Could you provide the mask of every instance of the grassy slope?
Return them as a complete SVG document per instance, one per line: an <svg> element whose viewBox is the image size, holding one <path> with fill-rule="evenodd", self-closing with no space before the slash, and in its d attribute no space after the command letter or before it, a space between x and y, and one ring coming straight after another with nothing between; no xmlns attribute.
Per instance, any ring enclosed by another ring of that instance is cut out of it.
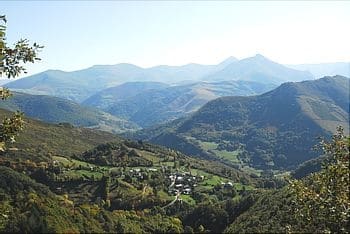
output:
<svg viewBox="0 0 350 234"><path fill-rule="evenodd" d="M70 125L51 124L27 118L25 120L26 124L23 132L21 132L17 139L17 142L11 146L20 149L11 153L19 154L23 153L23 157L33 157L33 160L38 160L48 158L48 155L59 155L67 157L70 157L74 154L79 154L94 147L95 145L120 139L111 133L83 128L75 128ZM5 110L0 110L0 117L2 120L5 116L9 117L13 114Z"/></svg>

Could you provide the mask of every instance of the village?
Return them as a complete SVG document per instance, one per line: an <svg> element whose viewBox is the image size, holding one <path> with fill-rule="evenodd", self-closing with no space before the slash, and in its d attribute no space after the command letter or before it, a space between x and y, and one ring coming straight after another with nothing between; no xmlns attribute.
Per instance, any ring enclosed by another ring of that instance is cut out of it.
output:
<svg viewBox="0 0 350 234"><path fill-rule="evenodd" d="M189 172L179 171L180 170L173 171L166 167L162 166L160 169L154 168L135 168L129 169L127 173L122 173L121 178L129 177L130 176L138 180L144 180L152 174L157 173L159 169L166 178L165 180L165 184L168 188L167 192L170 195L174 195L181 194L190 195L198 184L200 182L204 181L205 177L203 175L199 176L193 175Z"/></svg>
<svg viewBox="0 0 350 234"><path fill-rule="evenodd" d="M162 173L166 178L167 191L169 195L176 196L182 194L187 195L191 195L198 184L202 182L206 179L204 175L194 175L190 172L186 171L187 172L178 170L173 171L166 167L162 166L161 169ZM159 169L155 168L133 168L129 169L128 173L121 176L123 179L127 175L138 180L144 180L146 175L148 178L149 174L146 173L157 173ZM230 188L234 187L233 182L221 182L220 184L222 188Z"/></svg>

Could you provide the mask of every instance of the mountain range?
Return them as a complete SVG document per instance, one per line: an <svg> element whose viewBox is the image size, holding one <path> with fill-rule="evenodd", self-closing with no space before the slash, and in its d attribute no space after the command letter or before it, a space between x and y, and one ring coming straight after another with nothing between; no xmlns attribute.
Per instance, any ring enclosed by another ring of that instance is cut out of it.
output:
<svg viewBox="0 0 350 234"><path fill-rule="evenodd" d="M344 127L348 134L349 124L349 78L337 76L334 77L325 77L314 81L292 82L285 83L273 90L262 95L245 97L240 96L226 97L219 98L209 102L192 115L186 118L153 128L142 130L133 136L134 138L148 140L152 142L174 148L191 155L197 155L197 157L215 158L233 164L246 164L258 168L291 168L313 157L318 153L311 150L319 136L329 136L339 124Z"/></svg>
<svg viewBox="0 0 350 234"><path fill-rule="evenodd" d="M133 82L138 81L143 82L148 81L172 84L190 80L191 81L208 81L212 82L226 80L239 80L254 81L266 84L279 84L286 81L296 81L312 79L313 75L309 72L296 70L276 63L261 55L257 55L253 57L240 60L231 57L216 65L211 65L189 64L181 66L157 66L149 68L143 68L130 64L125 63L113 65L96 65L86 69L71 72L67 72L56 70L50 70L14 81L6 84L6 86L17 91L33 94L43 94L66 98L80 103L100 91L127 82Z"/></svg>

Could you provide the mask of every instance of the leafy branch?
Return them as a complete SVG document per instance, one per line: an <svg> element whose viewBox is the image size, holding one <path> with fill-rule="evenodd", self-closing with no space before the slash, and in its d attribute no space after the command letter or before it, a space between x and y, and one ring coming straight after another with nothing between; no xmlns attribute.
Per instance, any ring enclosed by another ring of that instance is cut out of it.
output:
<svg viewBox="0 0 350 234"><path fill-rule="evenodd" d="M14 78L18 76L22 73L26 73L26 68L22 65L29 62L33 63L41 59L37 55L43 47L36 43L30 45L28 39L22 39L15 43L13 48L7 46L6 41L6 25L5 25L7 21L5 15L0 15L0 77L5 76L8 78ZM5 118L0 126L0 151L4 151L6 148L6 144L9 143L15 142L15 138L20 131L23 130L24 124L23 117L23 113L17 112L10 118ZM0 97L3 101L11 96L11 92L6 88L0 87Z"/></svg>

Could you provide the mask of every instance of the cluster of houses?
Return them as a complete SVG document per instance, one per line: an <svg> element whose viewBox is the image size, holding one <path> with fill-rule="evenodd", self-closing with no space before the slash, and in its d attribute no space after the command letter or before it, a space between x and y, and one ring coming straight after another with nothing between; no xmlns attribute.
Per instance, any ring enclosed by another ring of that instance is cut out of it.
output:
<svg viewBox="0 0 350 234"><path fill-rule="evenodd" d="M175 195L180 193L190 195L193 191L194 187L196 187L198 182L200 182L204 180L204 176L194 176L192 175L188 172L172 172L168 177L168 179L170 184L168 188L168 193L172 195Z"/></svg>
<svg viewBox="0 0 350 234"><path fill-rule="evenodd" d="M169 185L168 188L168 193L172 195L183 194L189 195L192 194L194 187L196 187L198 183L204 180L204 176L195 176L190 174L192 173L188 172L182 172L176 171L178 172L172 172L166 173L167 179ZM142 172L157 172L158 169L154 168L141 169L139 168L133 168L129 170L129 175L136 178L141 179L143 179L144 173ZM164 170L161 171L165 172Z"/></svg>
<svg viewBox="0 0 350 234"><path fill-rule="evenodd" d="M129 175L136 178L143 180L144 178L144 174L145 176L144 172L156 172L159 170L155 168L139 169L141 168L134 168L129 170Z"/></svg>
<svg viewBox="0 0 350 234"><path fill-rule="evenodd" d="M195 176L190 174L192 173L188 172L178 172L180 171L173 172L167 171L162 168L164 170L160 170L166 174L168 183L169 184L168 189L168 193L172 195L183 194L189 195L192 194L194 187L196 187L198 183L204 180L204 176ZM158 169L154 168L140 169L142 168L133 168L128 171L129 175L135 178L141 179L145 179L142 177L144 176L144 172L157 172Z"/></svg>

